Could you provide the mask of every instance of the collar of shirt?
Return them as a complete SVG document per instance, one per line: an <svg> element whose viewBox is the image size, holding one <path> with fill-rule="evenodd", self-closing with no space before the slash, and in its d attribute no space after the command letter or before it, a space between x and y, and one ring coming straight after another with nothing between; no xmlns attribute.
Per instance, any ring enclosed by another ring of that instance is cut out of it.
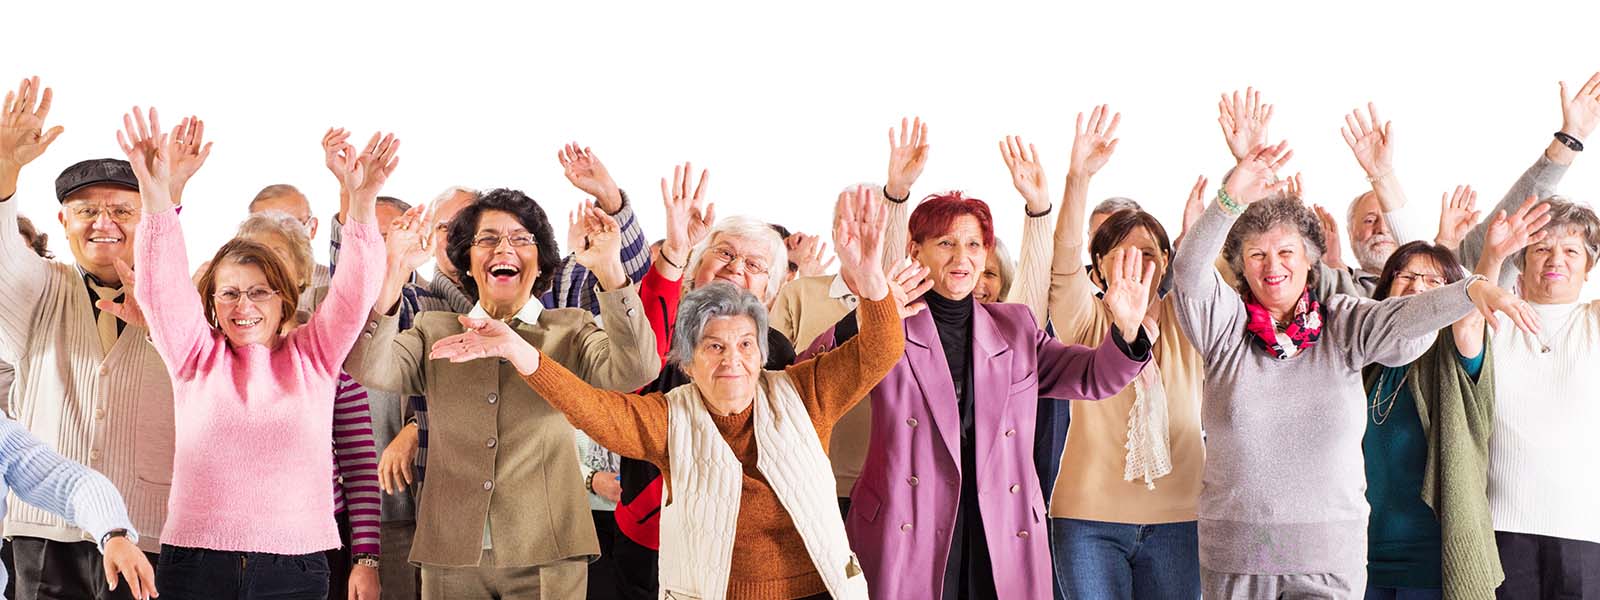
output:
<svg viewBox="0 0 1600 600"><path fill-rule="evenodd" d="M524 306L514 317L523 323L530 324L535 324L544 309L541 303L535 298L530 298ZM476 318L491 318L481 303L475 305L468 314L469 317Z"/></svg>

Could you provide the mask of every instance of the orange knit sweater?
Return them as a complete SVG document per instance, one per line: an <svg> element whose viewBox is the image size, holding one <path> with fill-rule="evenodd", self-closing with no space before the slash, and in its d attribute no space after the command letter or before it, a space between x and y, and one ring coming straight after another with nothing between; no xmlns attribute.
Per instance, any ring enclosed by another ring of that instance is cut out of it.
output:
<svg viewBox="0 0 1600 600"><path fill-rule="evenodd" d="M743 466L743 485L730 572L729 599L789 600L827 592L792 521L759 469L750 407L736 415L711 417ZM899 362L904 350L903 329L893 301L864 301L858 310L860 334L836 349L785 369L806 406L823 447L827 449L834 423L876 385ZM668 456L667 402L664 394L635 395L594 389L557 363L542 356L539 368L524 379L544 398L567 415L570 421L601 445L623 456L649 461L659 466L670 491L671 477Z"/></svg>

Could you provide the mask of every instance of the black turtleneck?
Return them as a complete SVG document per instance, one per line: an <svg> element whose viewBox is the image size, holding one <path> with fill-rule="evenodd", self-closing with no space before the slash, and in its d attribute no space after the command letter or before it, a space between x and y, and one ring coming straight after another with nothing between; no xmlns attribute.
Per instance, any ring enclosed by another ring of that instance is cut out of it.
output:
<svg viewBox="0 0 1600 600"><path fill-rule="evenodd" d="M976 303L970 294L958 300L949 299L936 292L929 292L923 296L936 327L956 394L961 425L960 432L961 472L960 501L952 531L952 541L946 564L943 595L944 600L983 600L997 597L993 572L978 495L976 465L976 403L972 344L972 324Z"/></svg>

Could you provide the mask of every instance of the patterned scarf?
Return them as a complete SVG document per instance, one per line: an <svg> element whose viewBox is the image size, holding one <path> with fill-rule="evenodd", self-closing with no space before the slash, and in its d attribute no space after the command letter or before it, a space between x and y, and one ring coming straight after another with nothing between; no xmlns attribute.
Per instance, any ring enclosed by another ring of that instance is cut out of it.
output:
<svg viewBox="0 0 1600 600"><path fill-rule="evenodd" d="M1286 328L1283 332L1295 345L1297 353L1315 344L1319 337L1323 321L1320 305L1308 287L1295 306L1294 312ZM1244 301L1249 317L1246 327L1247 332L1265 349L1281 360L1291 355L1279 342L1276 322L1269 310L1247 292Z"/></svg>

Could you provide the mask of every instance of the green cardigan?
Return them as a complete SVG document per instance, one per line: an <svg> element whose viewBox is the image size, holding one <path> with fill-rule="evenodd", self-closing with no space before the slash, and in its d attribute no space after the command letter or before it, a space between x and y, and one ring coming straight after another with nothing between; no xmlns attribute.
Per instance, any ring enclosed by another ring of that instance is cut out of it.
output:
<svg viewBox="0 0 1600 600"><path fill-rule="evenodd" d="M1423 501L1432 508L1440 520L1442 538L1443 592L1445 600L1492 600L1504 577L1497 550L1487 497L1488 450L1494 411L1494 370L1490 343L1485 340L1483 365L1476 382L1462 368L1451 329L1442 329L1432 349L1411 364L1411 376L1407 378L1429 446L1421 493ZM1368 390L1375 384L1379 366L1364 370Z"/></svg>

